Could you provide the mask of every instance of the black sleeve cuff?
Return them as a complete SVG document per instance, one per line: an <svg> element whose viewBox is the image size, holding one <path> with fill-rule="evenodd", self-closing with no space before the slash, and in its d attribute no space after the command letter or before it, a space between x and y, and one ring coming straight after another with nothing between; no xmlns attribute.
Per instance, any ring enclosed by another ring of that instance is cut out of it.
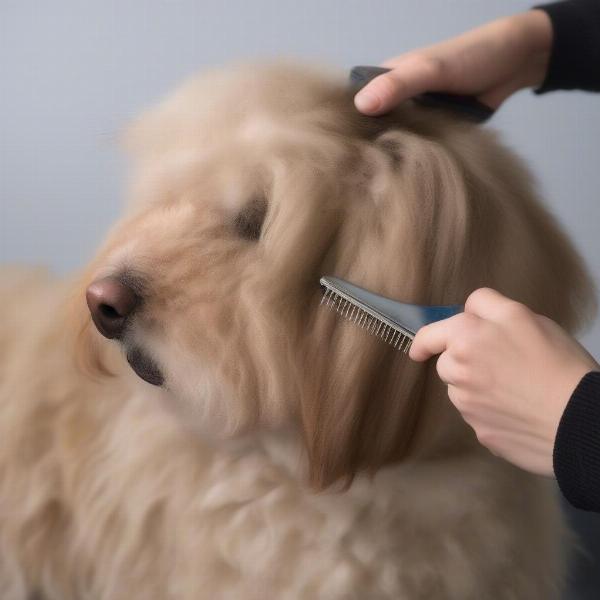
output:
<svg viewBox="0 0 600 600"><path fill-rule="evenodd" d="M563 494L574 507L585 510L600 512L600 371L591 371L582 378L571 396L560 421L554 445L553 462L556 479Z"/></svg>
<svg viewBox="0 0 600 600"><path fill-rule="evenodd" d="M592 91L600 91L600 0L570 0L535 6L535 8L545 11L551 19L553 31L553 43L546 76L541 86L535 90L536 94L562 89L562 90L577 89Z"/></svg>

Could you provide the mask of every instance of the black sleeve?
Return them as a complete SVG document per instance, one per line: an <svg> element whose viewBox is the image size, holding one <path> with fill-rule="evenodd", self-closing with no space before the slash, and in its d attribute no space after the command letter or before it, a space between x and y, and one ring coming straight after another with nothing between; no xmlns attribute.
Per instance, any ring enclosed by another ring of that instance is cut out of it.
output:
<svg viewBox="0 0 600 600"><path fill-rule="evenodd" d="M571 396L560 421L555 440L553 458L555 476L562 493L573 506L580 509L600 512L600 371L591 371L582 378Z"/></svg>
<svg viewBox="0 0 600 600"><path fill-rule="evenodd" d="M553 42L546 76L541 86L535 90L536 94L557 90L578 89L592 91L600 91L600 0L569 0L534 6L548 14L552 23L553 33Z"/></svg>

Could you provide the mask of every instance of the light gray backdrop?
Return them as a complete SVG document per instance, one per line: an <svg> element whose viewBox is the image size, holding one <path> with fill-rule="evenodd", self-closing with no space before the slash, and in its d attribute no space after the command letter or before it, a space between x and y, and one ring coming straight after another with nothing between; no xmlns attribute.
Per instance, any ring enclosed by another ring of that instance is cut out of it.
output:
<svg viewBox="0 0 600 600"><path fill-rule="evenodd" d="M83 265L119 212L122 193L122 160L115 146L116 135L134 114L169 90L180 79L205 66L227 63L231 59L280 56L316 59L346 68L355 64L375 64L397 53L450 36L499 16L527 9L530 2L515 0L225 0L208 2L199 0L0 0L0 262L46 263L62 273ZM548 206L559 217L588 262L596 281L600 281L600 200L597 191L600 180L600 97L582 93L554 93L541 97L523 91L508 102L493 121L510 145L528 160L540 180ZM590 561L574 571L584 598L596 598L597 585L584 572L599 571ZM593 354L600 359L600 326L595 326L581 338ZM591 532L599 523L580 516L579 529ZM588 552L595 554L593 534L589 536Z"/></svg>

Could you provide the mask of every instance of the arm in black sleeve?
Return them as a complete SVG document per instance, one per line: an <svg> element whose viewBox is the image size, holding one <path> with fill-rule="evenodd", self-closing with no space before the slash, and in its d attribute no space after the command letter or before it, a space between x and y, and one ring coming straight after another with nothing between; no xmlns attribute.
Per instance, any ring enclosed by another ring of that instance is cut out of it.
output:
<svg viewBox="0 0 600 600"><path fill-rule="evenodd" d="M556 479L563 494L570 503L577 508L600 512L600 371L591 371L582 378L571 396L560 421L555 439L553 459Z"/></svg>
<svg viewBox="0 0 600 600"><path fill-rule="evenodd" d="M535 92L539 94L555 90L578 89L592 91L600 91L600 0L568 0L541 5L534 7L546 12L551 20L553 31L553 40L547 73L543 83Z"/></svg>

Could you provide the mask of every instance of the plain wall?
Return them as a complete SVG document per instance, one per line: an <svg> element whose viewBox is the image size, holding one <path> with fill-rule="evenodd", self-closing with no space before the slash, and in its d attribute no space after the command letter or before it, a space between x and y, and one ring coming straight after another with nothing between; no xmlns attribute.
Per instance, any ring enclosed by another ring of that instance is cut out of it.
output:
<svg viewBox="0 0 600 600"><path fill-rule="evenodd" d="M44 263L63 273L85 264L118 214L122 199L123 159L117 148L118 133L139 110L156 100L182 79L205 66L224 64L231 60L280 56L306 58L347 68L356 64L375 64L398 53L451 36L496 17L530 8L530 3L516 0L222 0L218 3L195 0L55 0L0 0L0 262ZM538 98L528 91L517 94L506 103L491 123L530 165L540 181L547 205L559 218L586 259L596 281L600 281L599 195L600 97L579 92L553 93ZM580 339L600 359L600 325L595 326ZM581 516L581 530L595 525Z"/></svg>

